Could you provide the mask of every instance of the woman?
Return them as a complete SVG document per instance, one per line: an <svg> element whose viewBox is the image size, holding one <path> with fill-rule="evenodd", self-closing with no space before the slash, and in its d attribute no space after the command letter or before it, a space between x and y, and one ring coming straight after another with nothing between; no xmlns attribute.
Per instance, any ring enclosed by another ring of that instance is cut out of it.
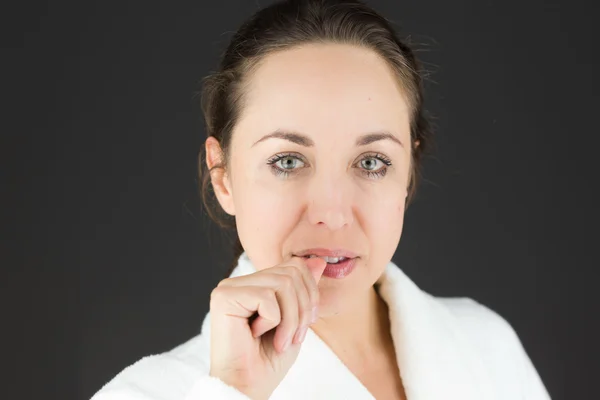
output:
<svg viewBox="0 0 600 400"><path fill-rule="evenodd" d="M440 299L421 291L391 260L401 237L405 209L414 195L421 157L430 140L423 108L421 71L411 50L397 38L385 19L358 1L291 0L262 9L240 28L226 51L220 71L206 79L203 94L203 108L209 136L205 143L207 172L201 168L205 204L217 220L234 220L239 240L236 269L212 291L209 316L205 318L201 334L170 352L142 359L107 384L93 399L373 399L549 399L547 392L512 328L504 319L482 305L466 298ZM209 194L214 193L218 204L210 203Z"/></svg>

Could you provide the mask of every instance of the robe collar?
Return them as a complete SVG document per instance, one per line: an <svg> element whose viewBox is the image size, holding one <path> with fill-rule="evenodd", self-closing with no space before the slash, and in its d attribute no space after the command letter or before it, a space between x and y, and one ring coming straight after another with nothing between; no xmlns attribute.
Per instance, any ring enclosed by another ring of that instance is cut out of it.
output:
<svg viewBox="0 0 600 400"><path fill-rule="evenodd" d="M397 265L390 261L386 266L384 272L377 282L379 294L388 306L391 332L396 352L396 358L408 400L431 400L450 399L473 400L495 400L488 375L480 358L461 329L458 320L441 300L421 290ZM286 376L273 394L272 399L289 398L290 393L302 393L304 398L344 398L375 399L372 395L341 361L319 336L309 329L297 359ZM230 277L246 275L257 271L244 251Z"/></svg>

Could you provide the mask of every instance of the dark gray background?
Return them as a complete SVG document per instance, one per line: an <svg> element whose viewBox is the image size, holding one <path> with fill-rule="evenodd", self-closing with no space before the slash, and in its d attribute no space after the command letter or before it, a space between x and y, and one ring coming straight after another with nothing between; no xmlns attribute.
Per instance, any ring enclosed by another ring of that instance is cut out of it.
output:
<svg viewBox="0 0 600 400"><path fill-rule="evenodd" d="M208 306L209 291L221 279L230 260L228 242L204 217L197 194L196 157L205 137L197 96L200 78L216 67L218 56L242 20L268 0L30 3L4 13L3 80L2 184L2 310L5 319L16 321L3 327L4 347L15 353L9 364L8 384L27 378L18 398L87 398L125 367L144 356L165 351L196 335ZM427 107L436 116L438 149L425 162L425 178L415 204L407 212L403 236L394 260L425 290L441 296L469 296L499 312L513 325L554 399L591 399L599 352L598 303L592 271L597 265L597 209L593 194L599 181L597 172L598 56L591 1L458 0L380 1L369 2L411 36L432 75L427 85Z"/></svg>

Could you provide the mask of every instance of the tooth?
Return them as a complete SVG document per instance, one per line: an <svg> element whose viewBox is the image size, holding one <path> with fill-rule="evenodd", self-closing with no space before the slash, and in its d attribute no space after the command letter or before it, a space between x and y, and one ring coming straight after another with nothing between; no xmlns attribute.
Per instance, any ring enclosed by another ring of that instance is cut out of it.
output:
<svg viewBox="0 0 600 400"><path fill-rule="evenodd" d="M322 256L312 255L313 254L305 256L307 258L314 258L318 257L323 259L324 260L328 263L332 263L333 264L346 260L346 257L332 257Z"/></svg>

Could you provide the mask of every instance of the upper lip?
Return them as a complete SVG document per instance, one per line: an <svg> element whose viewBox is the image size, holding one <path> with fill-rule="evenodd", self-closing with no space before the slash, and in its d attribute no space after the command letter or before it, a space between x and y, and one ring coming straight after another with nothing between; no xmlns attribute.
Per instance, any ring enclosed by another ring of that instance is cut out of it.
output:
<svg viewBox="0 0 600 400"><path fill-rule="evenodd" d="M306 249L294 254L297 256L303 257L311 255L315 255L321 257L334 257L341 258L339 257L350 258L356 258L358 255L348 250L342 249L335 249L315 248L310 249Z"/></svg>

